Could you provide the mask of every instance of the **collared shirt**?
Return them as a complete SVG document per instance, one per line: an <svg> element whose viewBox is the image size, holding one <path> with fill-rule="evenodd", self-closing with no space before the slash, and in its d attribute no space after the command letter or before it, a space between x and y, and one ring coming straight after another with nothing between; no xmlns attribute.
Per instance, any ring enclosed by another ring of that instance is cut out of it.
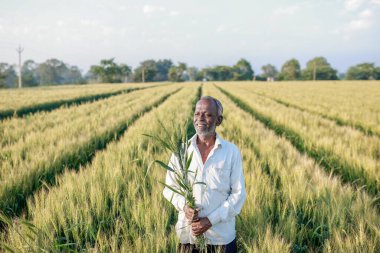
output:
<svg viewBox="0 0 380 253"><path fill-rule="evenodd" d="M188 149L189 154L193 151L193 158L190 165L190 171L198 171L194 179L195 173L189 173L188 177L190 182L203 182L207 185L199 184L193 185L193 194L195 198L196 206L200 208L199 217L208 217L212 225L205 233L208 244L217 245L224 245L233 241L236 237L235 220L235 216L239 214L241 210L246 197L240 150L233 144L222 139L216 133L216 138L214 146L203 165L201 155L196 143L197 135L195 134L191 139L191 144ZM191 233L191 225L189 225L184 213L183 209L185 205L185 198L166 187L165 186L163 193L166 199L170 201L179 212L178 217L178 221L175 227L177 235L181 243L195 243L195 238ZM174 188L179 188L173 172L168 171L166 177L166 184ZM168 165L173 168L179 168L178 159L172 154Z"/></svg>

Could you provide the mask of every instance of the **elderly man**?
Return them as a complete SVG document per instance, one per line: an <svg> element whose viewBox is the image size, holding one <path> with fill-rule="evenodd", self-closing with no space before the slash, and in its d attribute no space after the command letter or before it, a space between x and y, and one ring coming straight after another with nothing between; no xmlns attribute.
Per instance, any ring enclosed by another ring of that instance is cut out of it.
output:
<svg viewBox="0 0 380 253"><path fill-rule="evenodd" d="M191 139L191 144L189 148L189 153L193 152L193 156L190 167L190 170L194 171L198 170L195 179L193 173L189 174L189 179L198 182L203 182L207 185L201 184L195 184L193 187L193 193L197 207L196 210L191 209L185 202L185 198L166 187L163 193L166 199L170 201L179 212L178 221L175 228L180 241L177 252L200 252L195 246L196 236L204 234L207 245L207 252L237 252L236 241L235 216L239 214L241 210L246 197L242 165L242 161L239 149L233 144L222 139L215 131L216 127L222 123L223 118L222 114L223 110L221 103L216 99L209 96L204 96L197 102L193 118L193 122L196 133ZM174 188L178 188L173 172L167 171L166 184ZM176 158L173 154L168 165L179 164Z"/></svg>

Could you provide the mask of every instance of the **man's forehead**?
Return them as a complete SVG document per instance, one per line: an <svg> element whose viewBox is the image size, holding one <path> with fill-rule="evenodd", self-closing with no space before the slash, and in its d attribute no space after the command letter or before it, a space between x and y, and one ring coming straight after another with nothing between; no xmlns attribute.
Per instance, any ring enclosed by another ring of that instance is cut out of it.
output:
<svg viewBox="0 0 380 253"><path fill-rule="evenodd" d="M200 99L196 104L197 108L199 106L203 106L201 107L205 106L208 107L206 106L211 106L215 105L212 103L213 102L207 99Z"/></svg>
<svg viewBox="0 0 380 253"><path fill-rule="evenodd" d="M203 99L199 100L196 104L196 109L212 110L214 107L216 110L216 107L214 103L208 99Z"/></svg>

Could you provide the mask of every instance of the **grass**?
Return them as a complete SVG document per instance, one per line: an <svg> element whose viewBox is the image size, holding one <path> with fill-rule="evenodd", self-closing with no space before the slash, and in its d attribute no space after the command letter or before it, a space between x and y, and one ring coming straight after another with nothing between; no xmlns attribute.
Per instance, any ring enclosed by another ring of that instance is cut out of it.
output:
<svg viewBox="0 0 380 253"><path fill-rule="evenodd" d="M347 120L341 118L337 116L328 115L328 114L316 111L314 111L305 107L302 107L292 103L285 101L281 99L266 95L265 93L254 92L254 91L247 89L247 91L252 92L258 95L267 97L268 98L284 106L293 108L320 116L321 117L335 122L337 125L342 126L347 126L352 127L359 131L360 131L365 134L370 136L374 135L378 137L380 137L380 133L378 133L374 131L370 128L358 122L354 122Z"/></svg>
<svg viewBox="0 0 380 253"><path fill-rule="evenodd" d="M4 120L4 119L16 116L19 117L38 112L44 111L48 112L56 109L62 106L67 106L83 104L84 103L96 101L102 99L109 98L109 97L127 93L134 91L139 90L150 88L155 86L148 86L142 87L129 88L111 92L107 92L99 94L94 94L67 99L63 99L46 102L38 104L35 104L27 106L22 106L16 109L12 109L4 110L0 111L0 120Z"/></svg>
<svg viewBox="0 0 380 253"><path fill-rule="evenodd" d="M88 131L88 127L82 124L77 125L77 134L72 131L76 129L72 123L69 131L62 134L74 139L72 141L62 142L62 136L59 143L56 141L58 134L50 133L51 138L47 138L46 133L40 133L46 138L42 142L41 151L43 152L46 146L55 148L50 153L46 152L43 157L39 157L40 160L35 161L41 153L36 153L33 149L27 152L23 147L22 152L26 152L24 160L3 159L2 164L1 178L3 183L0 189L0 210L7 215L19 215L24 208L28 197L45 184L54 184L56 175L62 173L66 167L73 169L77 169L82 166L91 161L96 151L105 148L108 143L118 139L130 125L145 113L162 103L172 94L179 91L172 88L165 92L154 94L154 98L151 103L145 104L137 100L138 104L124 117L116 111L113 115L107 113L101 122L95 120L95 125L87 125L93 127L100 123L105 124L102 131L97 131L87 136L84 135L83 131ZM11 152L12 157L18 157L17 150L20 150L19 145L14 148L14 156ZM6 170L13 169L13 177L6 176ZM26 147L30 145L37 150L36 143L31 142L31 144L25 143ZM79 123L85 123L86 118ZM18 168L11 168L17 164ZM32 167L33 163L36 167Z"/></svg>
<svg viewBox="0 0 380 253"><path fill-rule="evenodd" d="M375 199L362 190L358 190L348 185L342 185L340 179L324 172L324 168L309 157L300 153L285 136L276 134L274 130L268 127L262 122L241 108L226 95L212 85L208 85L205 94L218 97L224 105L225 111L225 120L219 133L225 138L237 144L241 149L243 155L245 179L247 192L247 200L237 224L237 229L241 246L247 252L377 252L380 248L379 232L380 220L377 209L373 205ZM356 230L359 226L363 230Z"/></svg>
<svg viewBox="0 0 380 253"><path fill-rule="evenodd" d="M112 143L102 152L98 152L92 163L77 172L66 172L58 181L57 187L46 189L34 195L33 199L28 202L28 220L43 231L39 241L35 238L27 239L28 229L21 225L10 228L6 241L10 246L22 252L28 252L39 247L46 249L50 252L67 251L120 252L134 250L141 252L162 252L175 249L177 243L172 227L176 217L176 213L169 203L166 203L162 195L162 187L156 180L164 177L163 171L151 169L149 176L144 180L146 171L151 161L168 158L168 153L156 148L148 138L144 138L142 134L148 132L160 132L161 125L152 124L152 119L159 118L170 122L176 120L185 121L191 112L191 105L197 93L196 86L183 89L171 97L161 105L143 116L130 127L119 141ZM56 249L53 245L66 245L64 249ZM31 247L24 241L23 236L33 246Z"/></svg>
<svg viewBox="0 0 380 253"><path fill-rule="evenodd" d="M319 115L280 104L270 99L253 94L246 86L252 85L251 91L268 94L271 88L276 99L282 91L287 102L290 95L285 89L251 83L244 84L224 84L212 85L207 83L202 85L187 84L148 89L112 97L93 103L59 109L49 113L39 113L15 121L6 128L10 143L4 143L1 155L5 154L3 149L21 143L35 150L40 149L48 155L51 149L43 143L54 139L57 144L69 136L90 136L86 132L98 135L115 123L112 118L125 120L142 109L135 106L140 100L150 104L165 94L169 94L179 87L183 88L135 120L115 141L111 140L104 149L93 152L92 160L76 169L67 168L55 177L55 185L42 185L40 190L33 192L27 200L25 210L19 217L2 217L8 225L0 236L3 251L28 252L122 252L175 252L178 241L174 227L178 212L162 195L163 186L158 183L165 179L165 171L150 166L152 160L167 161L171 155L141 134L154 133L163 138L163 130L157 119L163 121L169 133L175 131L170 122L184 122L192 117L195 103L203 93L218 98L224 106L224 123L216 129L221 137L236 144L242 152L247 199L241 213L237 218L237 237L238 247L241 252L380 252L380 219L377 193L370 193L366 180L377 175L369 170L376 160L377 136L369 136L348 126L341 126ZM323 88L315 97L325 96L327 84L316 82L304 88L299 83L290 89L305 89L296 94L302 94L306 89L318 93L318 86ZM356 174L362 181L350 177L344 178L341 170L356 169L358 164L363 164L366 174ZM30 149L24 148L14 153L14 158L36 154ZM355 90L349 87L336 95L338 102ZM372 84L367 87L362 85L363 94L376 93ZM194 133L192 122L188 120L187 131L189 137ZM311 110L318 101L311 101L304 107ZM344 113L348 103L337 105ZM44 142L30 141L34 135ZM16 121L27 131L18 130ZM331 84L331 90L336 90L339 85ZM67 144L60 150L71 150ZM355 102L361 94L353 94ZM67 112L74 116L71 122ZM80 139L73 138L78 146ZM27 120L33 127L27 128ZM78 151L78 157L86 156ZM323 105L327 104L327 100L320 101ZM91 127L85 129L84 122Z"/></svg>
<svg viewBox="0 0 380 253"><path fill-rule="evenodd" d="M364 187L371 194L375 196L380 193L380 185L377 177L373 177L364 167L352 164L344 160L331 149L327 149L320 145L316 145L311 141L307 140L296 131L296 130L278 122L254 109L241 99L222 88L217 87L241 108L249 113L278 135L286 138L297 148L299 152L304 153L313 158L316 162L320 164L328 171L340 176L344 182L350 183L358 187ZM376 203L377 206L380 203Z"/></svg>

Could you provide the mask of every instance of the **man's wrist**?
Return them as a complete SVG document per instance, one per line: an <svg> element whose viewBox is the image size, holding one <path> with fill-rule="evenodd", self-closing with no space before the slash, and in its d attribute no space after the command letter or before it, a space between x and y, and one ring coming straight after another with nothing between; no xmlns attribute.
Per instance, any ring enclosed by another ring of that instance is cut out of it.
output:
<svg viewBox="0 0 380 253"><path fill-rule="evenodd" d="M209 227L212 227L213 224L211 222L208 217L205 217L206 222Z"/></svg>

